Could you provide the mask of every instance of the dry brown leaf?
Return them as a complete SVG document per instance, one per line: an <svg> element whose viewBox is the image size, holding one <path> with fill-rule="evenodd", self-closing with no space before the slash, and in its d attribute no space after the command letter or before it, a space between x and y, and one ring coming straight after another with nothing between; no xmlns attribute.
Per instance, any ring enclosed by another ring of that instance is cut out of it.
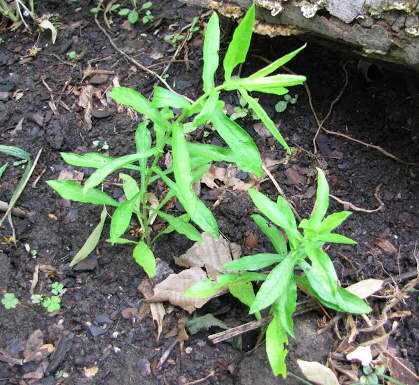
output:
<svg viewBox="0 0 419 385"><path fill-rule="evenodd" d="M358 346L356 349L346 355L346 358L350 361L356 361L361 362L363 366L368 366L371 362L373 359L371 350L371 346Z"/></svg>
<svg viewBox="0 0 419 385"><path fill-rule="evenodd" d="M415 372L414 366L411 362L406 359L399 358L394 356L390 354L386 354L387 362L391 377L395 378L402 383L406 385L417 385L419 381L419 376Z"/></svg>
<svg viewBox="0 0 419 385"><path fill-rule="evenodd" d="M148 196L148 202L150 205L150 207L154 209L158 207L159 205L159 201L155 194L153 193L148 193L147 198ZM157 216L157 212L153 210L150 210L149 215L149 223L151 226L154 222Z"/></svg>
<svg viewBox="0 0 419 385"><path fill-rule="evenodd" d="M305 377L310 381L316 384L323 385L339 385L338 379L332 370L321 364L317 362L312 362L300 360L297 360L297 363Z"/></svg>
<svg viewBox="0 0 419 385"><path fill-rule="evenodd" d="M91 378L95 376L98 373L99 369L97 366L92 366L94 367L86 368L85 366L84 370L84 374L86 378Z"/></svg>
<svg viewBox="0 0 419 385"><path fill-rule="evenodd" d="M377 239L375 243L378 247L386 253L387 253L392 255L397 254L398 251L396 247L387 239Z"/></svg>
<svg viewBox="0 0 419 385"><path fill-rule="evenodd" d="M163 304L158 302L149 304L152 317L155 324L157 328L157 340L159 340L161 334L163 329L163 325L164 317L166 313ZM149 279L143 279L138 288L138 289L147 301L154 297L154 294L151 283Z"/></svg>
<svg viewBox="0 0 419 385"><path fill-rule="evenodd" d="M215 182L218 181L223 184L227 188L231 188L235 191L246 191L257 184L257 180L252 179L248 182L244 182L235 176L240 172L236 167L230 165L226 168L216 166L212 165L206 174L202 177L201 182L207 186L211 189L215 189L219 188L218 184Z"/></svg>
<svg viewBox="0 0 419 385"><path fill-rule="evenodd" d="M382 288L384 282L383 280L373 279L367 279L356 283L345 288L353 294L363 299L365 299L372 295L378 291Z"/></svg>
<svg viewBox="0 0 419 385"><path fill-rule="evenodd" d="M64 168L60 173L58 177L58 180L71 180L75 181L80 182L82 181L84 177L84 173L76 170L72 170L68 168Z"/></svg>
<svg viewBox="0 0 419 385"><path fill-rule="evenodd" d="M235 243L231 243L222 237L215 239L208 233L202 233L202 241L196 243L182 255L179 257L175 257L175 263L182 267L205 267L208 275L211 279L215 280L219 274L223 272L223 266L224 264L240 257L241 255L241 246Z"/></svg>
<svg viewBox="0 0 419 385"><path fill-rule="evenodd" d="M205 299L188 298L184 296L184 292L196 283L208 277L200 267L193 267L176 274L171 274L163 281L154 287L154 296L149 299L155 302L162 302L167 301L174 305L178 306L191 313L197 309L202 307L205 303L209 301L209 298Z"/></svg>
<svg viewBox="0 0 419 385"><path fill-rule="evenodd" d="M38 361L42 361L43 355L40 349L43 344L43 332L38 329L33 332L29 337L27 341L23 354L24 358L24 362Z"/></svg>
<svg viewBox="0 0 419 385"><path fill-rule="evenodd" d="M93 106L93 100L92 102L94 87L90 85L86 85L81 88L80 94L78 102L78 105L84 109L84 115L85 129L91 130L92 126L92 122L91 117Z"/></svg>

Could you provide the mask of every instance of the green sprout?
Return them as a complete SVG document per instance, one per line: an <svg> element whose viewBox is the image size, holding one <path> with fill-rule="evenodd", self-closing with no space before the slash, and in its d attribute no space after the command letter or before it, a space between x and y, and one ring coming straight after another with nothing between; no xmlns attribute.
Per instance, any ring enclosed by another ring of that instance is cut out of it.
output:
<svg viewBox="0 0 419 385"><path fill-rule="evenodd" d="M16 308L16 307L20 302L16 297L14 293L5 293L1 301L1 302L6 310L10 310Z"/></svg>
<svg viewBox="0 0 419 385"><path fill-rule="evenodd" d="M55 295L60 295L64 293L64 285L62 283L58 282L54 282L51 286L51 292Z"/></svg>
<svg viewBox="0 0 419 385"><path fill-rule="evenodd" d="M294 97L288 94L287 94L283 96L283 99L276 103L275 108L276 111L280 113L284 112L287 109L288 105L288 104L295 105L298 99L298 95L295 95Z"/></svg>
<svg viewBox="0 0 419 385"><path fill-rule="evenodd" d="M61 307L61 297L55 295L53 296L44 298L41 303L42 305L47 311L48 312L52 313L53 312L59 311Z"/></svg>
<svg viewBox="0 0 419 385"><path fill-rule="evenodd" d="M73 50L74 51L67 52L67 58L71 61L76 61L78 57L77 53Z"/></svg>

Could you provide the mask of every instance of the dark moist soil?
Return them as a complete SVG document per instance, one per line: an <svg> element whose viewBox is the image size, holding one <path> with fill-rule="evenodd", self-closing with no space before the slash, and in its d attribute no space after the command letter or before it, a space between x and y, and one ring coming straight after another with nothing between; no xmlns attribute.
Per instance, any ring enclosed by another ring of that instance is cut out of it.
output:
<svg viewBox="0 0 419 385"><path fill-rule="evenodd" d="M48 35L2 32L3 42L0 46L0 92L11 92L14 96L0 102L0 143L24 148L34 157L41 147L43 152L18 205L34 214L28 219L14 218L17 245L10 244L11 229L6 225L0 232L0 290L15 293L22 303L14 310L7 311L0 305L0 352L19 358L29 336L38 328L44 333L44 342L53 344L57 351L46 360L47 370L39 384L185 384L211 375L202 384L296 383L291 377L285 382L271 376L262 347L251 354L243 353L254 346L256 334L245 335L241 342L243 351L228 343L210 345L203 331L189 338L182 353L177 345L161 369L156 369L157 363L176 337L166 336L186 314L176 309L166 317L163 336L156 342L156 330L150 317L134 323L122 317L121 310L139 306L143 299L136 289L145 276L132 261L130 247L111 247L103 241L94 255L76 271L68 269L68 262L79 249L99 219L99 208L62 201L45 185L47 180L57 178L64 167L59 151L92 151L94 141L106 142L112 155L126 154L133 150L132 137L135 124L127 115L117 113L113 107L94 113L92 129L84 128L83 113L72 90L90 83L81 79L88 64L116 73L96 80L96 88L103 92L112 86L112 79L117 75L121 85L134 87L149 95L156 80L137 69L114 50L89 13L90 5L69 3L64 8L57 1L46 1L42 6L51 13L58 13L61 26L56 44L51 45ZM330 249L342 285L348 285L366 278L389 278L414 270L417 250L419 194L417 168L396 162L373 149L333 136L319 135L319 152L314 156L312 141L317 127L303 87L290 91L299 101L280 115L272 109L279 98L262 96L261 101L280 126L289 143L298 149L296 155L276 168L274 175L303 217L309 213L313 203L316 166L327 172L333 195L363 208L374 209L380 204L374 196L378 186L384 209L373 213L355 212L342 229L343 233L358 241L357 247L334 247ZM290 66L295 72L307 75L315 108L323 118L344 83L344 64L348 72L348 87L326 123L327 128L379 146L407 162L419 162L418 101L418 77L403 70L396 72L385 67L369 67L361 61L312 43ZM128 32L121 27L122 20L115 18L112 35L117 44L143 64L161 72L175 51L163 37L179 30L203 12L174 1L154 2L155 23L147 27L139 26ZM215 212L222 232L229 240L242 244L245 254L266 250L270 247L248 218L253 209L245 193L226 192ZM295 371L295 358L324 361L333 346L331 334L315 335L322 314L312 313L296 320L297 338L290 348L290 368ZM172 63L169 73L170 83L180 92L194 99L199 95L202 38L197 34L178 58L188 62ZM418 367L418 341L417 292L399 308L412 311L413 316L402 319L390 342L398 354ZM36 292L47 294L52 281L60 281L67 287L61 311L51 317L30 301L30 285L36 265L52 265L54 271L41 270ZM276 41L257 37L254 41L249 63L241 71L245 75L263 64L255 55L274 58L301 45L301 40L283 38ZM212 313L232 326L251 320L242 307L224 296L205 306L198 314ZM0 385L34 383L32 372L40 365L34 362L12 366L0 359ZM186 250L192 243L179 236L172 235L161 239L156 254L174 270L173 258ZM244 122L264 155L276 160L284 159L284 153L272 138L259 138L249 120ZM21 167L11 166L1 180L0 199L8 202L22 172ZM83 57L73 67L67 63L66 53L74 50ZM211 206L218 194L203 187L201 195ZM34 59L23 59L35 43L41 49ZM100 370L91 380L86 377L84 370L96 366ZM267 180L261 188L274 197L277 193ZM51 98L50 88L59 113L53 114L48 103ZM340 210L343 206L332 201L331 210ZM219 139L212 134L205 141L218 143ZM225 20L223 31L228 36L230 24ZM384 303L376 299L373 303L377 311ZM227 102L237 105L238 100L231 95ZM0 165L7 159L1 156Z"/></svg>

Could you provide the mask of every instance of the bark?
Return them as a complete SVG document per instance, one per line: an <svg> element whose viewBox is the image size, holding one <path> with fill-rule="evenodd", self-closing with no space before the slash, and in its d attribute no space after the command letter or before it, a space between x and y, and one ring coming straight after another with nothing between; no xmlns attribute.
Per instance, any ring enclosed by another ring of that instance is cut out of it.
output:
<svg viewBox="0 0 419 385"><path fill-rule="evenodd" d="M419 72L419 0L255 0L258 10L258 22L255 28L256 32L272 36L285 35L308 34L334 41L356 51L362 55L404 65ZM252 0L233 0L229 2L218 0L182 0L187 3L211 8L229 17L239 18L247 7L251 4Z"/></svg>

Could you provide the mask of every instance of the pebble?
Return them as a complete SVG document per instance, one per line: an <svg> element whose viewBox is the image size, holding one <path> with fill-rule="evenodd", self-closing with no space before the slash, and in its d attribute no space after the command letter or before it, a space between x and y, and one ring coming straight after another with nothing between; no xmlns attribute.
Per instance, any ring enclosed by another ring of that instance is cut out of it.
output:
<svg viewBox="0 0 419 385"><path fill-rule="evenodd" d="M96 269L98 265L97 255L92 255L87 258L83 260L73 267L74 270L79 272L86 271L92 271Z"/></svg>
<svg viewBox="0 0 419 385"><path fill-rule="evenodd" d="M92 116L98 119L103 119L108 117L112 115L113 111L112 109L96 109L92 111Z"/></svg>
<svg viewBox="0 0 419 385"><path fill-rule="evenodd" d="M106 330L101 327L92 324L88 326L89 331L92 336L93 337L97 337L106 334L107 330Z"/></svg>
<svg viewBox="0 0 419 385"><path fill-rule="evenodd" d="M7 101L10 97L11 96L10 92L5 92L1 91L0 94L0 101Z"/></svg>
<svg viewBox="0 0 419 385"><path fill-rule="evenodd" d="M96 74L90 78L89 83L92 85L101 85L107 82L109 78L108 75L100 74Z"/></svg>

